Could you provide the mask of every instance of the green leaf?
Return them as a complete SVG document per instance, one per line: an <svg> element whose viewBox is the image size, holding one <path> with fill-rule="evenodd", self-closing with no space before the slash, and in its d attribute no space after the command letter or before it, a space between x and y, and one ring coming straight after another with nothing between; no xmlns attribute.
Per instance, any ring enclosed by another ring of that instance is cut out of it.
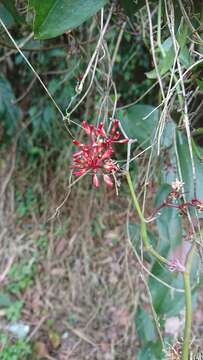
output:
<svg viewBox="0 0 203 360"><path fill-rule="evenodd" d="M201 79L197 79L196 82L197 80L197 84L202 92L203 92L203 80Z"/></svg>
<svg viewBox="0 0 203 360"><path fill-rule="evenodd" d="M127 15L131 17L133 15L143 7L146 5L145 0L119 0L119 1L121 5L125 11Z"/></svg>
<svg viewBox="0 0 203 360"><path fill-rule="evenodd" d="M182 224L181 217L178 212L178 209L174 208L164 208L160 210L161 215L158 216L156 221L159 237L160 244L159 249L162 255L169 259L174 249L182 243ZM166 316L174 316L179 314L179 312L184 305L184 294L177 292L174 293L168 288L150 276L148 283L153 301L154 308L158 316L162 317ZM151 273L171 286L177 288L183 288L183 280L181 274L172 273L166 268L161 265L157 262L155 262L151 269ZM157 194L155 204L157 208L162 204L167 197L171 189L171 187L167 184L163 184ZM197 267L193 265L192 278L196 278ZM198 258L193 262L196 266L198 264ZM194 299L195 293L194 291L193 297ZM195 283L194 279L193 283Z"/></svg>
<svg viewBox="0 0 203 360"><path fill-rule="evenodd" d="M135 318L136 330L139 338L142 343L144 344L148 342L155 341L156 339L156 330L153 319L152 319L144 309L140 307L138 307Z"/></svg>
<svg viewBox="0 0 203 360"><path fill-rule="evenodd" d="M168 317L180 315L179 314L184 305L184 292L176 292L171 290L159 282L154 278L150 277L148 283L153 302L154 308L160 320ZM183 289L183 279L181 274L172 273L166 268L165 268L156 261L151 270L152 274L165 282L169 285L176 288ZM197 295L197 287L194 287L192 291L192 295L193 309L196 305ZM197 274L196 269L196 265L194 262L193 276L192 274L191 280L192 284L196 284ZM196 257L195 261L199 260Z"/></svg>
<svg viewBox="0 0 203 360"><path fill-rule="evenodd" d="M154 360L158 360L163 358L162 347L162 345L158 339L157 332L154 322L153 318L149 316L149 315L144 309L139 306L136 313L135 320L137 334L139 339L141 343L142 348L139 352L138 355L138 359L141 360L146 360L150 359Z"/></svg>
<svg viewBox="0 0 203 360"><path fill-rule="evenodd" d="M173 44L171 36L163 42L162 47L165 52L165 56L160 59L158 65L159 74L162 76L167 73L167 71L171 68L172 68L174 62L175 54L175 53ZM186 45L187 40L188 28L186 24L181 24L177 32L176 36L178 43L180 47L180 52L179 56L181 64L187 68L191 65L191 57L187 46ZM151 79L155 79L157 77L155 68L153 70L146 73L147 77Z"/></svg>
<svg viewBox="0 0 203 360"><path fill-rule="evenodd" d="M181 244L182 236L182 231L181 218L176 208L162 208L156 222L159 238L159 252L164 256L169 259L172 252L177 246ZM175 293L175 295L166 287L155 279L150 277L148 282L153 301L154 308L158 316L170 315L177 315L184 303L184 297L182 293ZM157 262L155 262L151 270L154 275L172 286L178 288L182 288L183 284L181 276L170 272L167 268L165 268ZM171 189L170 185L164 183L160 188L155 201L156 208L158 208L166 199Z"/></svg>
<svg viewBox="0 0 203 360"><path fill-rule="evenodd" d="M160 214L157 218L156 222L158 230L160 245L160 250L164 256L166 256L180 244L181 244L182 234L181 217L180 217L178 209L174 208L163 208L160 210ZM155 205L157 209L166 199L171 189L171 187L167 184L163 184L160 188L158 193L156 197Z"/></svg>
<svg viewBox="0 0 203 360"><path fill-rule="evenodd" d="M30 0L29 7L35 9L34 32L36 37L40 39L46 39L55 37L64 33L65 32L78 26L92 16L106 4L108 0L50 0L46 1L38 0Z"/></svg>
<svg viewBox="0 0 203 360"><path fill-rule="evenodd" d="M124 111L122 110L118 112L118 117L121 122L122 126L126 133L128 137L133 139L137 139L138 143L144 148L148 147L151 143L158 123L159 116L159 112L152 106L142 104L144 105L135 105L130 107ZM148 117L145 119L146 115Z"/></svg>
<svg viewBox="0 0 203 360"><path fill-rule="evenodd" d="M130 240L132 244L132 245L138 253L140 255L141 234L141 229L140 224L129 224L128 231L130 236ZM149 242L153 247L156 247L158 242L156 237L155 236L151 231L147 230L147 231ZM144 253L144 258L147 260L151 260L151 257L149 257L147 252Z"/></svg>
<svg viewBox="0 0 203 360"><path fill-rule="evenodd" d="M4 125L5 132L7 136L11 136L15 133L17 125L17 123L21 116L21 112L19 107L13 102L15 102L15 98L10 84L1 74L0 76L0 121L2 121Z"/></svg>
<svg viewBox="0 0 203 360"><path fill-rule="evenodd" d="M12 305L13 303L10 297L7 293L0 292L0 307L8 307Z"/></svg>
<svg viewBox="0 0 203 360"><path fill-rule="evenodd" d="M184 185L185 191L185 195L188 200L190 200L195 197L194 196L194 184L193 180L192 167L190 155L187 139L181 132L177 132L177 149L180 165L182 175L184 183L186 184ZM196 196L199 200L203 201L203 188L202 184L203 174L203 162L199 159L197 155L196 149L193 145L193 156L196 175Z"/></svg>
<svg viewBox="0 0 203 360"><path fill-rule="evenodd" d="M153 301L154 308L159 318L163 318L165 316L173 316L178 315L180 311L184 305L184 293L175 292L175 293L152 277L150 277L148 283L150 291ZM171 286L178 288L183 288L183 283L182 278L180 274L171 273L168 269L164 268L158 263L156 261L151 270L152 274L154 275Z"/></svg>
<svg viewBox="0 0 203 360"><path fill-rule="evenodd" d="M160 60L158 66L159 73L161 76L165 74L173 65L175 53L172 46L171 46L167 52L165 53L165 57L161 59ZM147 78L152 79L156 79L157 75L156 70L154 69L146 73Z"/></svg>
<svg viewBox="0 0 203 360"><path fill-rule="evenodd" d="M1 0L1 2L2 2L4 6L12 17L16 23L17 24L21 24L22 20L22 18L17 11L15 5L15 0Z"/></svg>
<svg viewBox="0 0 203 360"><path fill-rule="evenodd" d="M142 348L144 349L139 350L137 357L137 360L162 360L164 355L162 351L162 346L160 341L155 342L157 343L149 342ZM148 326L147 324L146 326Z"/></svg>
<svg viewBox="0 0 203 360"><path fill-rule="evenodd" d="M6 9L4 5L0 3L0 16L3 21L8 28L11 28L15 23L15 22L12 16L8 10Z"/></svg>

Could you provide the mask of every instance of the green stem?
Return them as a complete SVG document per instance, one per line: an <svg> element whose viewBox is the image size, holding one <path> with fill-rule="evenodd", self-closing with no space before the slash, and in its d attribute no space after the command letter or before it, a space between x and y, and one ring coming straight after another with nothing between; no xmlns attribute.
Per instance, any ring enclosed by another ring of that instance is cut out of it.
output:
<svg viewBox="0 0 203 360"><path fill-rule="evenodd" d="M131 177L129 172L126 172L125 174L132 199L135 209L136 210L140 220L141 226L141 234L144 245L146 250L158 260L165 264L169 263L168 262L165 258L160 255L152 246L149 242L148 240L147 229L145 219L143 215L136 195L134 189Z"/></svg>
<svg viewBox="0 0 203 360"><path fill-rule="evenodd" d="M191 295L190 278L190 274L187 272L186 271L183 275L184 280L185 296L185 320L184 335L183 352L182 356L182 360L188 360L189 356L190 338L192 322L192 299Z"/></svg>
<svg viewBox="0 0 203 360"><path fill-rule="evenodd" d="M194 243L188 255L187 261L186 270L183 274L184 283L185 295L185 317L184 336L183 347L182 356L182 360L188 360L189 356L190 340L191 331L192 323L192 298L190 282L190 274L192 266L192 260L194 252L195 247Z"/></svg>

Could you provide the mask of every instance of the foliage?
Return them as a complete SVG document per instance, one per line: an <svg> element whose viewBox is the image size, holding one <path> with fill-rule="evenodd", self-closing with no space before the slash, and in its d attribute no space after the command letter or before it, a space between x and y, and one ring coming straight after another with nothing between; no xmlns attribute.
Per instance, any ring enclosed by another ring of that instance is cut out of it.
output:
<svg viewBox="0 0 203 360"><path fill-rule="evenodd" d="M9 340L7 336L3 335L1 335L0 338L0 343L1 345L3 350L1 351L0 358L2 360L18 360L22 359L27 360L30 358L31 353L31 349L30 345L26 342L22 340L18 340L12 344Z"/></svg>
<svg viewBox="0 0 203 360"><path fill-rule="evenodd" d="M78 26L91 16L95 14L100 8L104 6L107 0L89 0L85 1L79 0L68 0L70 1L61 0L63 1L53 0L50 2L42 2L38 0L30 0L30 7L34 7L36 14L34 25L34 29L36 37L42 39L46 39L54 37L63 33L69 30Z"/></svg>
<svg viewBox="0 0 203 360"><path fill-rule="evenodd" d="M19 300L16 300L14 301L9 294L10 293L4 292L6 293L2 292L0 294L0 305L3 310L4 308L5 315L8 320L13 322L18 321L21 317L21 313L23 305L23 301Z"/></svg>
<svg viewBox="0 0 203 360"><path fill-rule="evenodd" d="M12 266L9 273L10 282L7 286L7 289L14 294L19 294L21 290L22 291L24 290L31 284L36 270L35 264L32 260L30 263L25 262L21 261L23 262L17 264L17 263Z"/></svg>
<svg viewBox="0 0 203 360"><path fill-rule="evenodd" d="M21 115L21 111L19 107L15 104L15 98L13 92L13 91L9 82L3 75L4 74L0 74L0 118L5 120L4 121L4 126L5 124L4 133L6 138L11 137L14 135L17 129L17 125L19 120L20 120Z"/></svg>

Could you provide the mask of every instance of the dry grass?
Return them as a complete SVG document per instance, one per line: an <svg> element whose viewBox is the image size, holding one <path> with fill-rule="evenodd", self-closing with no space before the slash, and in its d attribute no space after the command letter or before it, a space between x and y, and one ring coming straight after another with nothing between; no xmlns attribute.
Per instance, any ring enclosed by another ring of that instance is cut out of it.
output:
<svg viewBox="0 0 203 360"><path fill-rule="evenodd" d="M1 274L5 274L1 280L1 290L6 292L6 287L11 280L8 273L13 263L19 263L23 261L36 263L36 268L32 283L22 291L20 297L24 302L21 320L30 325L29 337L39 358L56 359L62 360L69 359L135 359L137 344L134 322L134 316L138 301L140 289L136 261L128 245L124 231L124 226L128 204L124 195L116 197L114 193L102 189L98 193L94 190L89 191L89 179L84 179L72 191L60 214L51 221L47 221L63 198L65 193L64 189L68 180L63 171L59 174L58 170L49 175L44 173L41 177L41 183L37 182L38 198L24 216L19 216L18 205L15 201L15 195L16 191L22 195L30 185L28 172L20 170L19 165L16 169L12 168L12 173L5 186L5 175L12 166L12 159L15 154L10 151L2 161L1 174L2 183L4 187L1 202L1 229L0 233L1 247ZM31 359L37 358L36 353Z"/></svg>

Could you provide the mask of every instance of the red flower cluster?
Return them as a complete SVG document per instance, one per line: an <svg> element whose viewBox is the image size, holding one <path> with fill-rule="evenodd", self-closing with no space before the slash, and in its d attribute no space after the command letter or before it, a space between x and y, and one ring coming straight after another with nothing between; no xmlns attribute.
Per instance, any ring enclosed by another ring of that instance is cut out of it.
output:
<svg viewBox="0 0 203 360"><path fill-rule="evenodd" d="M73 140L73 142L80 150L73 154L73 163L71 167L74 169L73 173L77 176L81 176L88 172L92 177L92 182L95 187L99 187L100 183L98 175L102 175L104 181L108 187L113 187L112 175L119 170L119 166L111 158L114 152L112 145L114 143L118 143L122 144L128 142L128 139L120 139L121 134L117 129L119 124L118 120L113 120L113 126L110 133L108 135L104 128L104 124L100 123L97 127L93 125L89 125L86 121L83 121L82 126L88 137L88 144L83 144L77 140Z"/></svg>

